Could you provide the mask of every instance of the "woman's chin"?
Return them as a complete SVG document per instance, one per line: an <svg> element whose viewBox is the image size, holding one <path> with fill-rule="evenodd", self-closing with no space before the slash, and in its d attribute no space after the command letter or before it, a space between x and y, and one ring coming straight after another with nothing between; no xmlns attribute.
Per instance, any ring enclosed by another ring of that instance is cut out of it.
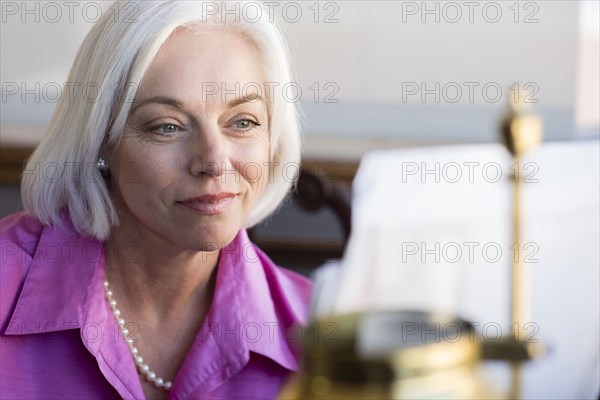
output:
<svg viewBox="0 0 600 400"><path fill-rule="evenodd" d="M186 243L182 246L194 251L207 252L211 252L218 251L225 247L234 240L240 228L236 229L230 227L233 225L222 225L217 230L213 229L194 229L183 239ZM227 226L230 228L223 230L223 226Z"/></svg>

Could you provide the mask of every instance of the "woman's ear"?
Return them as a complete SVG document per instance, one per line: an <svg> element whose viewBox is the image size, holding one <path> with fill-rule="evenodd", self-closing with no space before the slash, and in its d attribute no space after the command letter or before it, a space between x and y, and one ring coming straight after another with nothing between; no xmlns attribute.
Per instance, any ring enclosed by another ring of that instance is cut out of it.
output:
<svg viewBox="0 0 600 400"><path fill-rule="evenodd" d="M114 175L111 171L116 171L117 164L116 163L116 159L114 151L114 146L104 145L100 148L98 159L97 166L104 181L107 186L108 190L111 191L111 181Z"/></svg>

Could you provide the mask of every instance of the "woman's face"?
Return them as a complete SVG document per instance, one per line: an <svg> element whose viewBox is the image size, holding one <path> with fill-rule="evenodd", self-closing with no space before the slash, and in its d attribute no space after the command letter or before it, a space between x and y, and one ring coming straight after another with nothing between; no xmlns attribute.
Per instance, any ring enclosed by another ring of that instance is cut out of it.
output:
<svg viewBox="0 0 600 400"><path fill-rule="evenodd" d="M245 221L268 181L269 139L267 100L261 97L264 80L258 48L239 33L210 28L196 31L178 30L168 39L144 77L132 106L122 138L109 161L112 177L112 186L122 226L130 234L154 244L157 239L167 241L183 250L210 251L218 249L231 242Z"/></svg>

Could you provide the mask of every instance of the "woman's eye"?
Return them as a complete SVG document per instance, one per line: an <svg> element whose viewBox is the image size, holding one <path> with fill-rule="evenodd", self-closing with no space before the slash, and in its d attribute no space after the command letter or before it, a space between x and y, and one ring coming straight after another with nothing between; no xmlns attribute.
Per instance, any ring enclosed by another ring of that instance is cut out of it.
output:
<svg viewBox="0 0 600 400"><path fill-rule="evenodd" d="M162 135L169 136L174 134L178 132L180 128L179 127L178 125L174 124L162 124L154 126L153 126L148 129L153 133L156 133Z"/></svg>
<svg viewBox="0 0 600 400"><path fill-rule="evenodd" d="M257 126L261 125L252 120L248 119L240 119L235 121L234 122L233 124L236 129L241 130L248 130L256 126Z"/></svg>

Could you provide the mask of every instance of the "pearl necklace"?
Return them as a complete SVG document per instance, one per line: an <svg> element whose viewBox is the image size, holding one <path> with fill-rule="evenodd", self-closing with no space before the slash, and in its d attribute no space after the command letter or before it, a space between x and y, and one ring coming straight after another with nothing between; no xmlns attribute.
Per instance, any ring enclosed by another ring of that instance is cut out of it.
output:
<svg viewBox="0 0 600 400"><path fill-rule="evenodd" d="M170 381L166 381L162 378L157 376L144 361L142 357L138 354L138 349L134 346L133 339L127 337L130 331L126 327L126 322L121 316L121 312L117 307L117 303L113 298L113 294L109 287L108 281L104 281L105 294L113 314L121 332L128 344L129 350L137 366L139 373L143 375L146 379L157 387L165 389L166 391L170 391L172 384Z"/></svg>

